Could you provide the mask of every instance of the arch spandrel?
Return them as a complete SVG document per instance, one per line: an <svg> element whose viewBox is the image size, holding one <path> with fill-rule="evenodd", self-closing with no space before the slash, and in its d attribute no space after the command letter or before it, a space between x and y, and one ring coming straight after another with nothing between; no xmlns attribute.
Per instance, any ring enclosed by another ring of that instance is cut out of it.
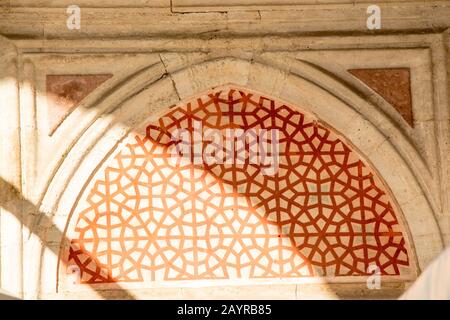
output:
<svg viewBox="0 0 450 320"><path fill-rule="evenodd" d="M70 247L62 256L66 265L80 269L80 283L143 282L157 282L187 280L218 280L322 277L341 278L369 275L372 271L371 265L378 266L381 275L393 278L410 276L412 272L412 254L397 203L376 172L350 144L330 127L322 124L313 115L271 98L236 86L226 86L192 98L166 112L159 120L149 123L142 133L131 136L127 145L112 157L90 182L75 211L69 231ZM169 136L177 129L193 130L193 120L200 121L204 128L278 129L279 135L279 166L275 175L264 175L259 164L194 164L190 162L171 163L169 159L171 144Z"/></svg>

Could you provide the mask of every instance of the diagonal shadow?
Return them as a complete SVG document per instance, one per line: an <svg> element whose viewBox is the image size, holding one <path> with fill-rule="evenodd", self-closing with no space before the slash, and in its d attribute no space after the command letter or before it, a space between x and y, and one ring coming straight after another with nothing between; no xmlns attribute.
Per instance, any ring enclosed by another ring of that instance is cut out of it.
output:
<svg viewBox="0 0 450 320"><path fill-rule="evenodd" d="M45 246L48 241L33 229L33 219L27 219L27 217L23 217L23 213L28 213L33 212L37 214L41 217L40 225L49 226L53 225L53 223L47 215L40 211L38 207L26 199L24 199L16 188L2 178L0 176L0 189L3 194L1 199L0 206L12 214L25 226L41 239ZM107 290L100 290L93 285L89 286L104 299L108 299L112 297L111 290L116 291L120 291L120 299L136 299L136 297L117 283L112 282ZM60 243L67 243L68 240L63 233L59 229L55 228L59 239L61 239ZM59 256L59 249L51 246L46 246L57 256Z"/></svg>
<svg viewBox="0 0 450 320"><path fill-rule="evenodd" d="M10 293L4 290L0 289L0 300L20 300L17 297Z"/></svg>

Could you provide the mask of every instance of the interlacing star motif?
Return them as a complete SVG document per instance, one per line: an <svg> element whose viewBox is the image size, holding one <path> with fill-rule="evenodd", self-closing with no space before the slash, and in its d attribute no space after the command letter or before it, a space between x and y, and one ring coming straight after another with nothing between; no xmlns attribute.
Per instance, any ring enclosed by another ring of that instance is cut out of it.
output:
<svg viewBox="0 0 450 320"><path fill-rule="evenodd" d="M92 181L84 206L76 212L78 218L71 243L68 263L80 267L82 283L95 283L211 279L271 278L322 276L353 276L368 275L368 265L377 264L382 275L400 275L409 262L404 236L397 218L398 211L388 192L377 175L346 142L329 128L308 115L286 105L249 91L232 89L212 91L180 106L174 107L157 121L148 125L146 135L136 135L134 142L124 147ZM240 164L195 164L188 162L174 163L170 161L171 133L178 128L193 130L193 120L201 122L204 128L278 129L279 133L279 167L275 175L261 174L261 165L248 163Z"/></svg>

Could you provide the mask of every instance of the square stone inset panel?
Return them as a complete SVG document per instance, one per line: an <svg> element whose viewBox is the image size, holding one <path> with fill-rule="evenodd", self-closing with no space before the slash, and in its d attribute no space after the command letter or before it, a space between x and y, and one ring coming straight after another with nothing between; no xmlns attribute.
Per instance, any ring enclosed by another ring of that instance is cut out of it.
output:
<svg viewBox="0 0 450 320"><path fill-rule="evenodd" d="M49 134L51 136L68 115L76 108L79 103L99 86L113 76L110 74L100 74L98 75L46 75L46 90L48 111L47 118Z"/></svg>

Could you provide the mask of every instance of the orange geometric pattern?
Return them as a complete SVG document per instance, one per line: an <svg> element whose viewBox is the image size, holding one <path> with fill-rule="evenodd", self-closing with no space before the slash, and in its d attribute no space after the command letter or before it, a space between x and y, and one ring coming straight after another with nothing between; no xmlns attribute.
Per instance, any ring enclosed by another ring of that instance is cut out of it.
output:
<svg viewBox="0 0 450 320"><path fill-rule="evenodd" d="M355 276L368 275L369 265L378 265L381 275L400 275L410 265L401 227L396 217L397 209L374 171L334 132L308 115L255 93L233 88L210 92L182 106L174 107L156 122L148 125L145 136L138 135L108 163L106 169L98 174L93 181L84 206L76 212L78 218L71 242L68 263L80 267L82 283L93 283L211 279L268 278L319 276ZM194 164L190 162L174 163L169 160L173 143L170 135L177 128L193 130L193 121L201 121L203 128L279 129L279 168L275 175L263 175L259 164Z"/></svg>

